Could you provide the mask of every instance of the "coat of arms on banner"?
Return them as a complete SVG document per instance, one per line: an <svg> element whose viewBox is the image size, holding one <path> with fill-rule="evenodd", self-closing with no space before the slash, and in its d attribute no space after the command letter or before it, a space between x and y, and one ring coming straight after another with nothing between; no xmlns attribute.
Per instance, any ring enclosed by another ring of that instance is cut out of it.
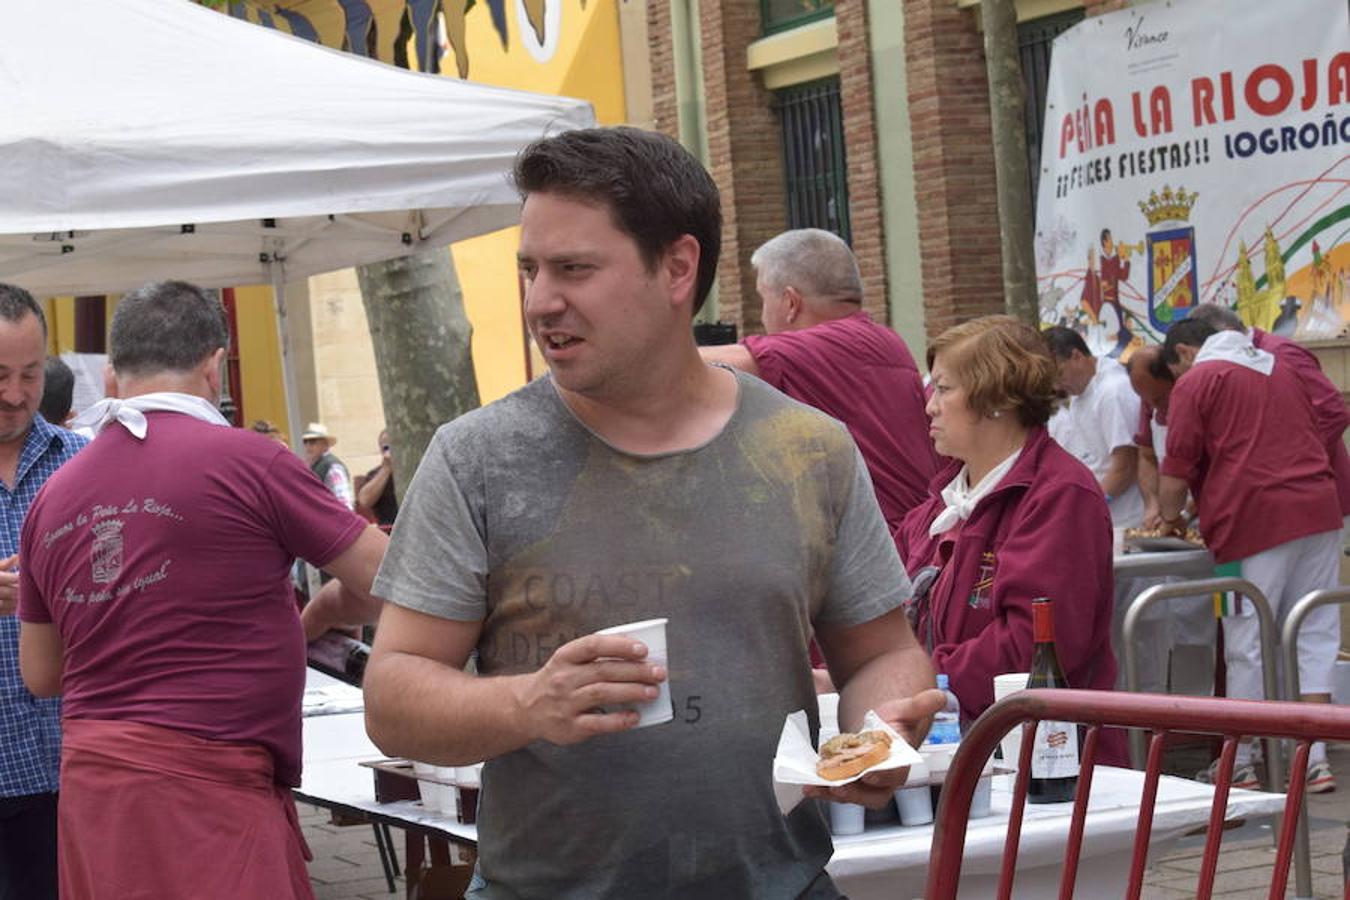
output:
<svg viewBox="0 0 1350 900"><path fill-rule="evenodd" d="M1151 324L1160 331L1166 331L1171 324L1185 318L1198 299L1198 283L1194 228L1188 224L1191 210L1198 197L1196 192L1187 193L1182 187L1175 192L1165 185L1161 194L1154 190L1146 202L1139 202L1139 208L1149 222L1150 230L1146 237L1148 264L1148 313Z"/></svg>
<svg viewBox="0 0 1350 900"><path fill-rule="evenodd" d="M114 582L120 575L123 563L123 540L122 533L124 521L113 519L100 522L93 526L94 540L91 550L92 581L97 584L106 584Z"/></svg>

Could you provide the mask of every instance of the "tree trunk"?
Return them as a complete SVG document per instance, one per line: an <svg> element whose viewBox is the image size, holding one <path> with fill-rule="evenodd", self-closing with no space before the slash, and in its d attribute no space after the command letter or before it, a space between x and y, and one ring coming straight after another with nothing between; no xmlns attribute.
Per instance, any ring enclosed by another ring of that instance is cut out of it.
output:
<svg viewBox="0 0 1350 900"><path fill-rule="evenodd" d="M463 309L463 296L448 248L440 248L356 268L375 355L386 425L393 446L396 495L401 499L437 427L480 405L471 351L472 328Z"/></svg>
<svg viewBox="0 0 1350 900"><path fill-rule="evenodd" d="M1040 320L1035 271L1033 232L1034 207L1030 192L1024 120L1024 87L1018 53L1014 0L980 0L991 110L1005 302L1008 313L1039 329Z"/></svg>

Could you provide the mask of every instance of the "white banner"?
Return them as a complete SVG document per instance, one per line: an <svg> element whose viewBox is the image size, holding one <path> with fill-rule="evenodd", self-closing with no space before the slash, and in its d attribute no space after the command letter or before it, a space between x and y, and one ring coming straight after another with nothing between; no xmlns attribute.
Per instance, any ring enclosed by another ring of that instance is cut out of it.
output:
<svg viewBox="0 0 1350 900"><path fill-rule="evenodd" d="M1160 336L1198 303L1220 303L1236 310L1248 325L1302 339L1332 338L1345 333L1350 317L1350 31L1346 0L1248 0L1177 0L1146 4L1085 20L1055 40L1049 80L1037 208L1036 256L1042 321L1084 331L1095 352L1116 355Z"/></svg>

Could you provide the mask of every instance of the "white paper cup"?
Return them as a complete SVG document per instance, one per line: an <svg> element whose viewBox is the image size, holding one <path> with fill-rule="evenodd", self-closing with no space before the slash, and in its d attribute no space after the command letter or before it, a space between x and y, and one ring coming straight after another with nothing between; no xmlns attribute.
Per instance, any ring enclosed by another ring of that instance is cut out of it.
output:
<svg viewBox="0 0 1350 900"><path fill-rule="evenodd" d="M1115 527L1113 530L1113 556L1119 557L1125 553L1125 535L1126 529L1122 527Z"/></svg>
<svg viewBox="0 0 1350 900"><path fill-rule="evenodd" d="M865 808L859 804L842 803L830 801L830 818L832 834L840 836L862 834L865 829Z"/></svg>
<svg viewBox="0 0 1350 900"><path fill-rule="evenodd" d="M1014 693L1026 689L1030 673L1009 673L994 676L994 700L997 702ZM1023 730L1025 726L1013 728L1000 742L1004 767L1017 768Z"/></svg>
<svg viewBox="0 0 1350 900"><path fill-rule="evenodd" d="M602 629L595 633L603 635L621 634L642 642L648 649L647 662L668 668L667 657L666 626L669 619L659 618ZM670 722L674 717L668 678L658 686L658 697L645 703L615 704L610 710L630 709L639 712L638 728Z"/></svg>
<svg viewBox="0 0 1350 900"><path fill-rule="evenodd" d="M931 787L926 785L909 788L903 788L894 792L902 826L918 826L932 823L934 819Z"/></svg>
<svg viewBox="0 0 1350 900"><path fill-rule="evenodd" d="M439 793L437 809L444 815L450 817L456 816L458 811L457 805L458 797L457 792L453 786L448 784L436 784ZM444 781L453 781L455 777L456 767L450 766L434 766L435 777Z"/></svg>
<svg viewBox="0 0 1350 900"><path fill-rule="evenodd" d="M978 780L972 799L968 818L972 819L986 817L992 814L992 775L985 775Z"/></svg>

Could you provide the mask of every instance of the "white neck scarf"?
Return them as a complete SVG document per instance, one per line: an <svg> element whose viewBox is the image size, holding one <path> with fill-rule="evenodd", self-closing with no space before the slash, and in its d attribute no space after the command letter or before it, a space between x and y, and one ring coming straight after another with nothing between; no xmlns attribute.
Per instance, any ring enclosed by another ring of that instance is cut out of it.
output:
<svg viewBox="0 0 1350 900"><path fill-rule="evenodd" d="M140 395L127 399L107 398L98 402L81 413L72 423L72 429L87 429L94 435L116 420L138 439L143 440L147 432L148 422L143 413L157 411L168 411L184 414L211 424L228 427L230 423L223 416L216 407L201 397L175 392L158 392Z"/></svg>
<svg viewBox="0 0 1350 900"><path fill-rule="evenodd" d="M1222 331L1210 336L1204 343L1195 357L1193 365L1214 361L1223 361L1240 365L1266 376L1273 371L1275 360L1272 354L1255 348L1249 335L1235 331Z"/></svg>
<svg viewBox="0 0 1350 900"><path fill-rule="evenodd" d="M942 490L941 496L946 506L929 527L929 536L936 536L944 533L959 523L968 519L978 503L997 486L1013 466L1021 452L1021 447L988 472L974 488L969 487L968 466L964 464L953 480Z"/></svg>

